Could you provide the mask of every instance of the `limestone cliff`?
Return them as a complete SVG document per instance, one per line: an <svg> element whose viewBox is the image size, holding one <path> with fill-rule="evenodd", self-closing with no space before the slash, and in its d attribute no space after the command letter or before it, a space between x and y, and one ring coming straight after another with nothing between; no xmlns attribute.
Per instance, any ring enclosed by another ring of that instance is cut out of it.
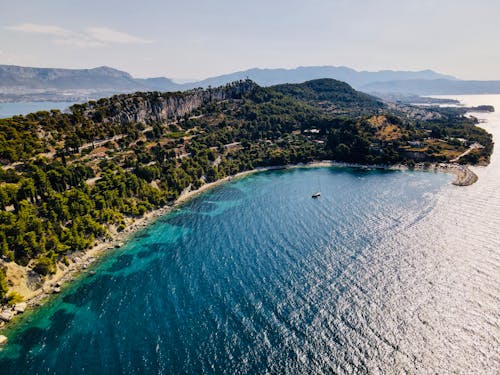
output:
<svg viewBox="0 0 500 375"><path fill-rule="evenodd" d="M102 99L96 102L92 101L83 105L77 105L72 108L74 112L78 112L95 122L128 124L129 123L159 123L189 114L206 104L233 99L238 99L258 87L255 83L249 80L244 80L216 88L198 89L182 92L151 92L117 95L110 98Z"/></svg>

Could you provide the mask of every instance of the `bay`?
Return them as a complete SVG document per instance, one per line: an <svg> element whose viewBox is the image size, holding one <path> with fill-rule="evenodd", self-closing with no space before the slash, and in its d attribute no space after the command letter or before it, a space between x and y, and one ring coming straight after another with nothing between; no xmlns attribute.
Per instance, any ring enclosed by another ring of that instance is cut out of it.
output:
<svg viewBox="0 0 500 375"><path fill-rule="evenodd" d="M95 268L96 276L84 275L39 310L28 314L6 333L10 340L0 353L0 368L2 373L84 374L155 373L224 374L286 373L297 374L326 373L448 373L498 373L500 328L498 323L500 246L500 161L496 150L489 166L473 168L480 178L476 184L464 188L451 185L452 176L439 173L389 171L336 168L318 168L258 173L211 190L160 219L129 241L123 248L108 255ZM460 97L467 105L492 104L500 109L500 96ZM490 121L483 125L498 139L500 120L499 114L476 114ZM319 184L323 195L318 199L310 199Z"/></svg>

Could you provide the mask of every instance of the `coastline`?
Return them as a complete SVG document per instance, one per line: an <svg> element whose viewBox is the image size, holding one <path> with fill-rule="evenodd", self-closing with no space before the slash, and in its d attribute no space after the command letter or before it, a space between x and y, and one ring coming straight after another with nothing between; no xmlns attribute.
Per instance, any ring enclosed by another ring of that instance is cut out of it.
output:
<svg viewBox="0 0 500 375"><path fill-rule="evenodd" d="M241 172L232 176L228 176L213 182L205 184L195 190L186 190L172 203L157 209L147 212L140 218L128 218L126 228L121 232L116 232L115 228L110 228L108 239L97 239L92 247L86 250L68 255L68 266L61 261L56 264L56 273L47 276L37 288L32 289L28 287L28 280L34 276L34 272L27 267L19 266L13 262L3 263L7 268L7 276L21 282L17 285L9 288L9 292L15 292L23 296L23 301L13 306L0 306L0 316L7 311L7 316L11 315L9 320L5 321L0 318L0 331L14 323L27 309L33 309L41 306L52 295L60 293L62 288L75 279L77 275L83 273L102 256L121 247L138 231L150 225L155 219L175 210L178 206L203 193L219 185L244 176L271 169L281 169L276 167L260 168Z"/></svg>
<svg viewBox="0 0 500 375"><path fill-rule="evenodd" d="M478 176L465 165L462 165L454 163L433 163L426 165L423 163L417 163L413 168L403 164L386 165L378 164L373 164L373 165L332 161L328 160L324 160L322 161L316 161L308 163L302 163L290 165L286 165L257 169L249 172L256 172L268 170L290 169L299 168L331 167L344 168L378 169L383 170L406 171L411 170L416 171L449 173L455 175L455 180L451 183L456 186L469 186L477 182Z"/></svg>
<svg viewBox="0 0 500 375"><path fill-rule="evenodd" d="M23 295L24 301L11 307L4 306L0 307L0 315L6 312L11 317L7 323L0 319L0 331L6 325L11 325L10 320L16 321L15 315L20 316L27 309L33 309L43 304L51 295L60 293L61 289L79 274L86 271L88 267L103 255L119 248L126 242L138 231L148 226L156 219L172 211L181 204L215 187L230 181L259 172L290 169L326 167L373 169L390 170L397 170L434 171L454 174L457 178L451 183L457 186L468 186L477 181L477 175L466 166L444 163L425 165L421 163L412 168L402 164L390 165L367 165L352 163L346 163L324 160L314 162L256 168L252 170L244 171L203 185L195 190L186 189L173 203L152 211L145 213L143 217L135 219L129 217L126 229L121 232L116 232L115 228L110 228L109 239L97 239L93 246L86 251L73 253L68 256L68 265L60 262L56 265L57 272L47 277L35 288L28 288L29 279L36 277L40 280L42 279L27 267L23 267L11 262L7 264L7 275L19 281L18 285L9 289ZM88 271L92 275L93 271Z"/></svg>

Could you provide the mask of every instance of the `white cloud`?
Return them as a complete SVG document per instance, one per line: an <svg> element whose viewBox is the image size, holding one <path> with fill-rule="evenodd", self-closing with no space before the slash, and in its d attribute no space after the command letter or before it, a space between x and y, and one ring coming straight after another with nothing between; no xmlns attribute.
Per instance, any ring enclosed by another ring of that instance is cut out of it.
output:
<svg viewBox="0 0 500 375"><path fill-rule="evenodd" d="M94 40L83 35L71 36L63 38L56 38L51 41L55 44L62 46L66 46L78 48L105 47L107 44Z"/></svg>
<svg viewBox="0 0 500 375"><path fill-rule="evenodd" d="M86 29L86 30L89 35L96 40L104 43L117 44L149 44L153 41L138 37L122 32L103 27L94 27Z"/></svg>
<svg viewBox="0 0 500 375"><path fill-rule="evenodd" d="M65 29L56 25L44 25L38 24L25 23L17 25L11 26L6 26L5 29L18 32L51 36L54 44L79 48L103 47L115 44L151 44L153 41L145 39L123 32L118 31L104 27L92 27L88 28L83 32L78 32Z"/></svg>
<svg viewBox="0 0 500 375"><path fill-rule="evenodd" d="M65 29L55 25L44 25L38 24L24 23L19 25L11 26L7 26L6 29L28 33L51 35L59 36L68 35L72 33L71 31Z"/></svg>

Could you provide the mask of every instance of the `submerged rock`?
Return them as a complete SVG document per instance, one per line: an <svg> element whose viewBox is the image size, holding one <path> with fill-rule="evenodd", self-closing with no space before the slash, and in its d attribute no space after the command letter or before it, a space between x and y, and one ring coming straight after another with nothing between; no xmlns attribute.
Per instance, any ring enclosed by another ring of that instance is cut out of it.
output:
<svg viewBox="0 0 500 375"><path fill-rule="evenodd" d="M8 342L8 338L6 336L2 335L0 335L0 346L6 344Z"/></svg>

